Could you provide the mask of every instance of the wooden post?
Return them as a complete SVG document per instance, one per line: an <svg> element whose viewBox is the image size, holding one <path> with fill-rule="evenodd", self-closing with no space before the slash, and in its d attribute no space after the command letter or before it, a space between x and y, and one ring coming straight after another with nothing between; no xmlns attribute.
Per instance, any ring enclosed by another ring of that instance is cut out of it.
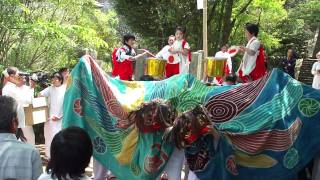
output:
<svg viewBox="0 0 320 180"><path fill-rule="evenodd" d="M204 57L205 59L208 55L208 44L207 29L207 0L203 0L203 45Z"/></svg>
<svg viewBox="0 0 320 180"><path fill-rule="evenodd" d="M206 76L207 72L206 67L206 61L205 61L208 56L208 45L207 28L207 2L208 2L207 0L203 0L203 49L204 53L203 57L204 63L203 76L203 80L206 80Z"/></svg>

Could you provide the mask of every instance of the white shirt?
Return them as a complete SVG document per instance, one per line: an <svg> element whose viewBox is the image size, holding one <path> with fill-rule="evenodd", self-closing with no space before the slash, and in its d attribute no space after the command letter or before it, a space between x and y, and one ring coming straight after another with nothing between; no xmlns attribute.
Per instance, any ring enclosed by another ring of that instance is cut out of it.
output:
<svg viewBox="0 0 320 180"><path fill-rule="evenodd" d="M179 63L179 73L188 73L189 71L189 65L190 63L188 59L188 56L186 56L181 53L177 53L175 54L174 55L174 61L170 64L175 64ZM173 50L176 51L183 51L181 50L186 49L190 50L190 45L186 42L183 49L182 44L183 40L175 40L175 42L173 44Z"/></svg>
<svg viewBox="0 0 320 180"><path fill-rule="evenodd" d="M252 37L247 44L246 47L247 48L255 52L254 55L248 54L250 53L245 52L242 60L241 69L243 73L243 75L249 75L254 69L256 65L256 61L259 53L260 43L260 42L256 37Z"/></svg>
<svg viewBox="0 0 320 180"><path fill-rule="evenodd" d="M156 54L156 58L161 59L167 60L168 61L169 56L172 55L169 51L169 49L172 47L169 45L164 46L161 50L161 51Z"/></svg>
<svg viewBox="0 0 320 180"><path fill-rule="evenodd" d="M313 64L311 72L314 76L312 87L316 89L320 89L320 75L318 74L317 73L318 70L319 72L320 68L320 62L318 61Z"/></svg>
<svg viewBox="0 0 320 180"><path fill-rule="evenodd" d="M58 87L52 86L48 87L42 91L40 93L41 96L48 97L49 103L49 119L52 119L54 116L60 118L63 116L63 106L64 96L66 89L66 85L62 85Z"/></svg>
<svg viewBox="0 0 320 180"><path fill-rule="evenodd" d="M128 55L125 53L129 52L129 47L126 45L122 46L124 47L118 49L116 53L117 60L118 62L122 62L129 59L131 57L136 55L136 54L133 48L131 49L131 53L132 54Z"/></svg>
<svg viewBox="0 0 320 180"><path fill-rule="evenodd" d="M222 58L227 58L227 64L229 69L229 73L233 72L232 71L232 63L230 55L228 52L226 52L220 51L216 53L215 56L215 57Z"/></svg>
<svg viewBox="0 0 320 180"><path fill-rule="evenodd" d="M42 172L42 162L38 150L34 146L22 142L17 140L15 135L11 133L0 133L0 178L1 180L10 178L20 180L35 180L39 177Z"/></svg>
<svg viewBox="0 0 320 180"><path fill-rule="evenodd" d="M57 180L57 178L53 178L50 176L52 175L45 172L37 179L40 180ZM77 180L91 180L88 176L84 175L82 176L84 177L80 177L78 178L77 176ZM63 178L63 180L71 180L73 179L69 177L69 176L68 174L66 178Z"/></svg>
<svg viewBox="0 0 320 180"><path fill-rule="evenodd" d="M17 103L17 113L19 124L18 128L24 128L25 126L25 118L24 107L27 107L30 103L31 105L33 94L32 89L28 86L22 85L24 86L19 87L17 86L13 83L9 81L5 84L5 85L2 90L2 95L10 96L11 97L15 99Z"/></svg>

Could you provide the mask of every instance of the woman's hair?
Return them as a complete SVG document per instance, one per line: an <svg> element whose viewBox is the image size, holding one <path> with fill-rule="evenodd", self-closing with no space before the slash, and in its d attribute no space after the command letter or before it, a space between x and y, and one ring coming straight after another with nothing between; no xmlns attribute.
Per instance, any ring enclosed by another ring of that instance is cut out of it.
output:
<svg viewBox="0 0 320 180"><path fill-rule="evenodd" d="M177 26L176 29L177 32L178 30L182 32L184 35L186 32L186 28L181 26Z"/></svg>
<svg viewBox="0 0 320 180"><path fill-rule="evenodd" d="M63 84L63 76L58 72L56 72L52 74L51 78L57 78L60 82L61 80L61 84Z"/></svg>
<svg viewBox="0 0 320 180"><path fill-rule="evenodd" d="M134 35L130 34L127 34L123 36L123 44L126 45L127 45L126 41L127 42L131 39L135 40L136 39Z"/></svg>
<svg viewBox="0 0 320 180"><path fill-rule="evenodd" d="M69 175L71 179L75 179L83 176L86 168L89 164L93 151L92 147L92 143L88 134L82 129L78 127L71 127L64 129L55 135L52 141L50 151L51 158L49 161L46 169L47 173L51 173L51 178L58 178L58 180L65 179Z"/></svg>
<svg viewBox="0 0 320 180"><path fill-rule="evenodd" d="M294 49L290 48L289 47L288 51L291 50L291 57L294 59L298 58L298 54L297 53Z"/></svg>
<svg viewBox="0 0 320 180"><path fill-rule="evenodd" d="M247 23L245 26L246 30L251 34L252 34L257 37L259 32L259 28L258 25L250 23Z"/></svg>

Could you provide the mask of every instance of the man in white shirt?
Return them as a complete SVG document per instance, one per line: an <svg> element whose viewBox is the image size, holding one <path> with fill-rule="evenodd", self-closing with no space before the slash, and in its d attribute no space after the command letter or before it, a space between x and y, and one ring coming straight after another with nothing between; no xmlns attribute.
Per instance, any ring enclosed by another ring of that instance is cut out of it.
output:
<svg viewBox="0 0 320 180"><path fill-rule="evenodd" d="M4 74L8 81L5 85L2 90L2 95L10 96L16 100L18 104L17 110L19 123L19 127L17 128L21 128L25 137L26 137L28 143L34 145L35 145L35 137L34 132L32 126L26 126L25 123L25 118L24 107L26 107L30 104L32 99L31 96L32 91L30 87L25 85L23 80L19 75L19 70L15 67L8 67L4 72Z"/></svg>
<svg viewBox="0 0 320 180"><path fill-rule="evenodd" d="M42 172L42 164L39 152L34 146L22 142L17 140L15 134L19 125L19 122L17 116L17 109L18 105L16 101L12 97L6 96L0 96L0 159L0 179L26 179L35 180L39 177Z"/></svg>
<svg viewBox="0 0 320 180"><path fill-rule="evenodd" d="M161 50L161 51L156 54L156 58L161 59L167 60L168 61L169 56L172 55L169 51L169 50L172 46L173 45L175 40L175 36L174 35L170 35L168 38L168 45L164 46Z"/></svg>

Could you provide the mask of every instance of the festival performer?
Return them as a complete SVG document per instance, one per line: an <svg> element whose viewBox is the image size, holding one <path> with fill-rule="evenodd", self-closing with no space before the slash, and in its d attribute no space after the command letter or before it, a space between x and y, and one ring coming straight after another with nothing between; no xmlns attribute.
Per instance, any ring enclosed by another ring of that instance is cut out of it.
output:
<svg viewBox="0 0 320 180"><path fill-rule="evenodd" d="M260 42L257 37L259 30L258 26L255 24L247 23L245 27L245 34L248 41L246 47L241 46L239 50L240 52L244 53L244 55L241 63L237 72L238 76L245 82L253 81L258 79L265 75L266 74L266 70L264 62L264 51L262 47Z"/></svg>
<svg viewBox="0 0 320 180"><path fill-rule="evenodd" d="M208 112L206 108L202 106L198 105L196 107L188 111L183 113L174 120L173 126L165 137L164 139L167 141L174 142L177 148L181 150L182 148L187 150L185 153L187 161L188 166L190 169L188 177L188 180L200 180L193 172L200 163L196 162L192 157L192 153L190 153L190 149L198 149L195 151L201 151L200 147L195 147L193 146L196 142L199 137L210 135L213 139L213 143L214 149L217 149L220 136L217 130L213 126Z"/></svg>
<svg viewBox="0 0 320 180"><path fill-rule="evenodd" d="M191 59L190 45L188 43L184 38L186 31L186 29L182 27L178 26L176 29L175 36L175 40L172 46L173 47L169 49L169 52L174 55L168 58L168 62L165 69L166 69L166 78L168 78L174 75L184 73L188 73L189 71L189 66Z"/></svg>
<svg viewBox="0 0 320 180"><path fill-rule="evenodd" d="M312 87L316 89L320 89L320 50L316 55L317 60L318 61L313 64L311 72L314 76L313 80Z"/></svg>
<svg viewBox="0 0 320 180"><path fill-rule="evenodd" d="M170 48L172 47L175 40L175 36L174 35L170 35L168 38L168 45L164 46L161 50L161 51L156 54L156 58L161 59L167 60L167 63L170 56L171 55L172 55L169 51Z"/></svg>
<svg viewBox="0 0 320 180"><path fill-rule="evenodd" d="M114 77L118 77L122 80L126 80L129 81L133 80L134 69L133 65L133 61L134 61L143 56L147 54L149 52L145 52L141 54L137 55L136 54L133 48L133 46L135 42L135 36L128 34L123 37L123 45L121 48L115 49L114 50L112 54L112 59L113 65L112 74Z"/></svg>
<svg viewBox="0 0 320 180"><path fill-rule="evenodd" d="M34 133L33 128L32 126L26 126L25 122L25 118L24 107L27 107L32 101L33 93L32 89L34 89L27 86L26 86L24 81L22 77L20 75L19 77L19 72L18 68L14 67L8 67L3 73L4 76L6 80L6 82L2 90L2 95L10 96L16 100L18 104L17 111L18 113L19 127L17 127L22 129L23 134L27 141L27 143L34 145L35 143L35 137Z"/></svg>
<svg viewBox="0 0 320 180"><path fill-rule="evenodd" d="M226 77L227 76L231 73L232 73L232 63L230 55L227 51L228 49L228 45L226 44L222 46L220 51L218 51L215 55L216 58L227 58L227 61L224 67L224 71ZM223 82L223 77L215 77L215 81L216 80L218 84L222 84Z"/></svg>
<svg viewBox="0 0 320 180"><path fill-rule="evenodd" d="M50 86L40 92L39 95L41 97L48 97L49 101L49 118L47 122L46 121L44 125L45 147L45 154L49 159L50 157L50 146L53 138L61 129L61 122L63 115L63 105L64 95L66 90L66 86L63 85L63 78L61 74L57 72L53 74L52 79L52 86Z"/></svg>

